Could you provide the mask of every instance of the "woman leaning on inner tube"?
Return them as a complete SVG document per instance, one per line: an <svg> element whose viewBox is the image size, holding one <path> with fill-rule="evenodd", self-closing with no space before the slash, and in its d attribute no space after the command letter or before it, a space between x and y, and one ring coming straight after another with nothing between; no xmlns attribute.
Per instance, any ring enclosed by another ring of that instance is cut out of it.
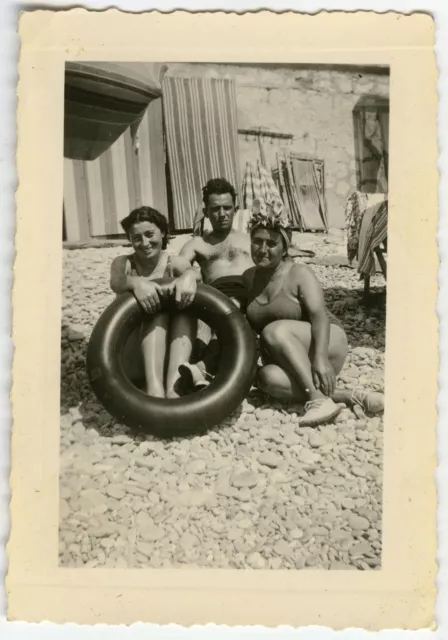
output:
<svg viewBox="0 0 448 640"><path fill-rule="evenodd" d="M194 299L195 291L188 286L189 279L182 278L182 273L190 266L177 257L170 257L165 250L168 242L168 224L166 218L158 211L150 207L143 206L133 211L120 222L134 250L132 254L120 256L114 259L111 267L110 286L116 294L132 292L148 316L136 333L131 336L124 353L124 365L130 378L141 378L143 371L145 381L144 385L148 395L161 398L179 398L179 365L189 362L197 330L197 320L186 313L169 314L165 312L159 313L164 295L173 296L179 311L186 308ZM164 288L152 281L160 278L177 276L169 286Z"/></svg>
<svg viewBox="0 0 448 640"><path fill-rule="evenodd" d="M263 364L258 374L258 385L260 389L278 399L296 400L305 404L305 414L300 420L300 426L313 426L330 421L341 411L336 403L357 404L370 413L377 413L383 411L384 403L383 394L336 388L336 376L341 370L348 353L348 344L345 332L339 320L326 309L322 287L309 266L294 263L288 256L288 249L291 242L291 229L288 217L280 205L272 205L255 199L249 225L252 258L256 266L244 272L243 280L248 293L246 315L253 328L259 333Z"/></svg>

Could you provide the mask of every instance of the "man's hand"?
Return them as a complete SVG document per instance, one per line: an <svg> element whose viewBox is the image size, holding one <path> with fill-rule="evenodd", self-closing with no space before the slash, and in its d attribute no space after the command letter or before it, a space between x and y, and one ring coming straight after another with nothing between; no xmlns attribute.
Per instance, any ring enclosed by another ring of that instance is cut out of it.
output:
<svg viewBox="0 0 448 640"><path fill-rule="evenodd" d="M175 299L176 305L179 309L183 309L189 306L193 301L195 297L197 288L197 279L195 274L189 270L174 280L170 287L171 291L175 294Z"/></svg>
<svg viewBox="0 0 448 640"><path fill-rule="evenodd" d="M336 384L336 377L332 366L327 356L319 355L314 358L312 365L313 380L316 388L323 392L327 397L331 397L334 392Z"/></svg>
<svg viewBox="0 0 448 640"><path fill-rule="evenodd" d="M150 314L156 314L161 308L160 294L161 290L159 286L155 283L139 277L133 288L133 292L137 300L145 311Z"/></svg>

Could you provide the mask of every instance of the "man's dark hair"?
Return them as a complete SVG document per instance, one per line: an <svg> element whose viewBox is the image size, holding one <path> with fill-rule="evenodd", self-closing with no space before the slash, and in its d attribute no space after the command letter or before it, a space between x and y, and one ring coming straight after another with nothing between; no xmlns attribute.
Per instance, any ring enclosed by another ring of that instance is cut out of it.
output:
<svg viewBox="0 0 448 640"><path fill-rule="evenodd" d="M168 242L168 222L164 215L152 207L142 206L136 209L135 209L126 217L120 223L125 233L129 237L131 226L140 222L148 222L153 224L159 228L163 236L162 245L162 249L166 249Z"/></svg>
<svg viewBox="0 0 448 640"><path fill-rule="evenodd" d="M203 204L207 207L209 199L212 194L220 195L230 193L232 197L233 202L234 206L236 202L236 193L235 189L232 184L223 178L210 179L202 190L203 198Z"/></svg>

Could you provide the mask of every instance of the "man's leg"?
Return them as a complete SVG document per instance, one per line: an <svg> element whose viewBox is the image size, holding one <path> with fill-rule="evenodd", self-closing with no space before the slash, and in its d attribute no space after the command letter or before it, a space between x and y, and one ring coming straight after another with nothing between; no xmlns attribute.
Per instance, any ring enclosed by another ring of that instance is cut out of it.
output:
<svg viewBox="0 0 448 640"><path fill-rule="evenodd" d="M176 313L171 318L169 330L169 340L168 349L169 351L166 378L166 398L173 398L179 397L178 383L181 376L180 366L189 361L197 331L197 320L188 314L182 313Z"/></svg>
<svg viewBox="0 0 448 640"><path fill-rule="evenodd" d="M182 376L188 377L192 386L197 390L206 387L217 373L219 367L220 353L220 345L217 337L215 333L211 331L211 336L207 345L205 352L200 360L194 364L185 364L180 367ZM231 297L231 301L240 309L242 304L240 299Z"/></svg>

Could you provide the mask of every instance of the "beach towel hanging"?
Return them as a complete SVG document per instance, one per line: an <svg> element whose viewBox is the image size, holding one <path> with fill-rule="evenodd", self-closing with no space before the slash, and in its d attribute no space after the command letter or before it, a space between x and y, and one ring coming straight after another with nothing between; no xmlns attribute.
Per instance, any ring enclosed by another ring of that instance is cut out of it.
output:
<svg viewBox="0 0 448 640"><path fill-rule="evenodd" d="M255 169L251 163L247 162L242 187L242 192L243 196L242 201L244 209L250 210L255 199L261 199L271 204L275 211L283 209L285 205L282 200L276 184L269 170L261 163L258 160Z"/></svg>
<svg viewBox="0 0 448 640"><path fill-rule="evenodd" d="M208 180L214 178L225 178L238 189L239 183L239 172L235 83L229 79L186 78L165 76L162 88L169 164L173 202L173 221L175 230L192 229L196 211L202 196L202 189Z"/></svg>

